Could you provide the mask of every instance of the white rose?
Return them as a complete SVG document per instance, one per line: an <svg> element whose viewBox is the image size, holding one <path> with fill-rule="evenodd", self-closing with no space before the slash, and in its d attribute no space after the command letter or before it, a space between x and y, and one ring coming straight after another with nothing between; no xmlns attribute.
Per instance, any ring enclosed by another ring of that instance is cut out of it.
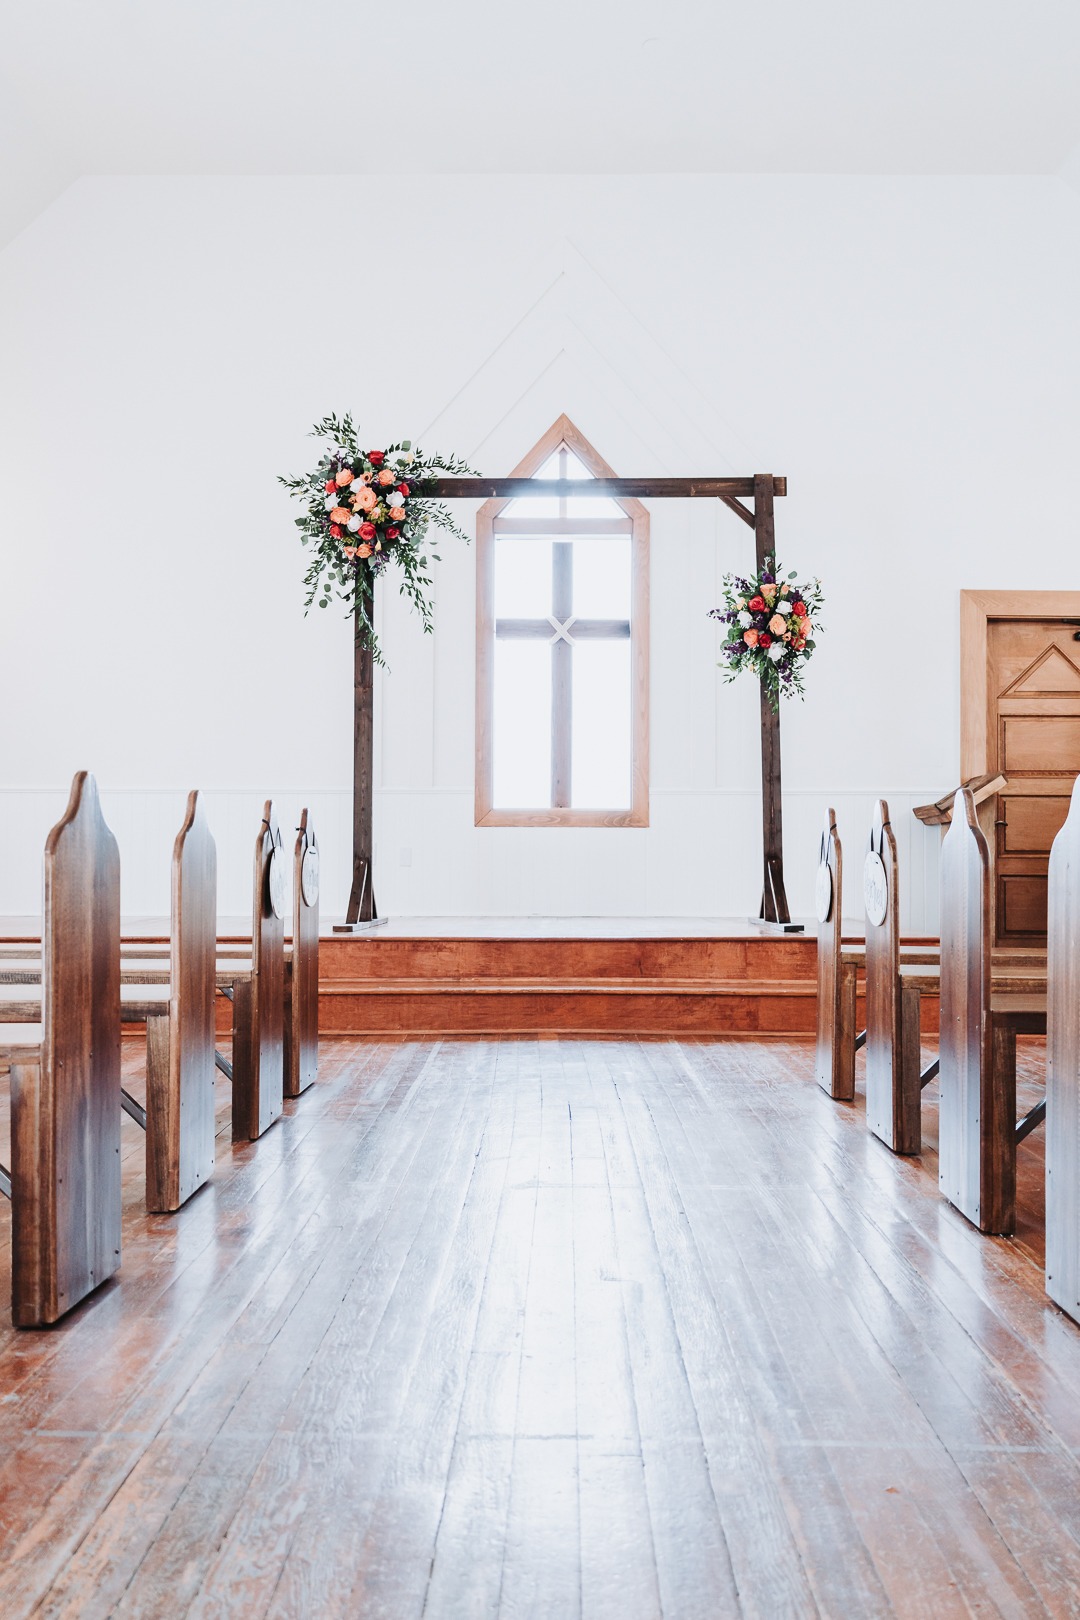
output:
<svg viewBox="0 0 1080 1620"><path fill-rule="evenodd" d="M327 512L333 509L340 503L336 494L325 498L324 503L324 508Z"/></svg>
<svg viewBox="0 0 1080 1620"><path fill-rule="evenodd" d="M361 478L355 478L349 486L351 493L359 493L365 486L364 480Z"/></svg>
<svg viewBox="0 0 1080 1620"><path fill-rule="evenodd" d="M357 532L363 520L359 514L354 514L348 521L346 526L349 531L354 533Z"/></svg>
<svg viewBox="0 0 1080 1620"><path fill-rule="evenodd" d="M752 615L747 611L743 610L738 613L737 618L738 624L744 629L750 628L752 624Z"/></svg>
<svg viewBox="0 0 1080 1620"><path fill-rule="evenodd" d="M787 615L791 613L791 604L785 600L781 600L775 604L775 611L783 615Z"/></svg>
<svg viewBox="0 0 1080 1620"><path fill-rule="evenodd" d="M782 642L773 642L767 650L767 655L771 661L777 663L784 657L787 650L786 644Z"/></svg>

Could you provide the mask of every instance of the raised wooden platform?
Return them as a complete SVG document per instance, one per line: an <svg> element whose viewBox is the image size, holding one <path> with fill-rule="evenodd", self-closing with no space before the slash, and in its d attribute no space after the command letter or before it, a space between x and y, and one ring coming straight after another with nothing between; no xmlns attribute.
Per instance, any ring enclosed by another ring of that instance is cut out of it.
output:
<svg viewBox="0 0 1080 1620"><path fill-rule="evenodd" d="M464 1035L726 1035L745 1038L814 1036L816 1015L816 940L812 935L766 936L744 923L724 920L716 933L700 920L556 919L408 919L353 936L325 934L320 943L319 1025L322 1038ZM217 1028L223 1037L231 1027L231 1009L220 999ZM139 933L147 942L163 939L161 927L149 919ZM926 1033L937 1033L936 1002L923 1011ZM862 1028L862 993L857 1014Z"/></svg>
<svg viewBox="0 0 1080 1620"><path fill-rule="evenodd" d="M814 943L805 939L669 937L408 937L373 934L324 942L321 952L320 1029L328 1035L345 1036L380 1033L499 1034L667 1034L676 1033L809 1034L814 1030L816 985Z"/></svg>

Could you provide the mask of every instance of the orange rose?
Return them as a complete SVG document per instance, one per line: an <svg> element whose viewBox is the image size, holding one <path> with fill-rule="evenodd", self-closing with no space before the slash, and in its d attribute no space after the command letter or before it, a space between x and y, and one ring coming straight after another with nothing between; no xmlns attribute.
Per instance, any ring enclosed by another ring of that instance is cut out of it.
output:
<svg viewBox="0 0 1080 1620"><path fill-rule="evenodd" d="M804 638L809 637L812 631L812 623L808 616L800 621L799 627L800 633Z"/></svg>
<svg viewBox="0 0 1080 1620"><path fill-rule="evenodd" d="M378 483L383 486L388 486L395 482L395 475L391 470L383 468L378 474Z"/></svg>
<svg viewBox="0 0 1080 1620"><path fill-rule="evenodd" d="M768 622L768 629L773 636L782 636L787 628L785 617L779 614L775 614Z"/></svg>
<svg viewBox="0 0 1080 1620"><path fill-rule="evenodd" d="M351 514L347 508L339 506L331 510L330 517L331 522L344 525L348 523Z"/></svg>
<svg viewBox="0 0 1080 1620"><path fill-rule="evenodd" d="M351 561L356 555L356 548L351 546L343 546L344 555Z"/></svg>
<svg viewBox="0 0 1080 1620"><path fill-rule="evenodd" d="M366 558L372 556L372 547L366 543L357 548L356 555L362 558Z"/></svg>
<svg viewBox="0 0 1080 1620"><path fill-rule="evenodd" d="M405 519L405 509L400 506L390 507L389 516L390 520L395 523L402 523Z"/></svg>
<svg viewBox="0 0 1080 1620"><path fill-rule="evenodd" d="M356 493L352 500L357 510L364 512L370 512L377 503L377 496L369 487L365 487Z"/></svg>
<svg viewBox="0 0 1080 1620"><path fill-rule="evenodd" d="M743 639L745 643L748 647L752 648L758 643L759 632L755 629L749 629L744 632Z"/></svg>
<svg viewBox="0 0 1080 1620"><path fill-rule="evenodd" d="M354 478L353 472L349 469L343 468L338 473L336 477L336 483L339 488L343 488L352 482Z"/></svg>

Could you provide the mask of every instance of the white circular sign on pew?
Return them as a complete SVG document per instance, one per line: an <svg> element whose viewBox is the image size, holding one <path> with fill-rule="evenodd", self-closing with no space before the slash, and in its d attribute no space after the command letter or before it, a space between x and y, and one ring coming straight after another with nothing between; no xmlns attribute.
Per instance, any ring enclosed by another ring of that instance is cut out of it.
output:
<svg viewBox="0 0 1080 1620"><path fill-rule="evenodd" d="M877 927L884 922L888 908L888 881L885 867L879 855L874 851L869 851L864 864L864 902L867 919Z"/></svg>
<svg viewBox="0 0 1080 1620"><path fill-rule="evenodd" d="M271 909L276 917L283 919L285 915L285 899L286 883L284 865L280 848L276 846L271 853L268 869L268 896Z"/></svg>
<svg viewBox="0 0 1080 1620"><path fill-rule="evenodd" d="M316 846L309 846L304 853L301 870L301 887L303 899L307 906L312 907L317 903L319 895L319 855Z"/></svg>
<svg viewBox="0 0 1080 1620"><path fill-rule="evenodd" d="M831 914L833 899L833 882L831 869L826 863L820 862L818 867L815 894L815 906L817 919L823 923L829 920Z"/></svg>

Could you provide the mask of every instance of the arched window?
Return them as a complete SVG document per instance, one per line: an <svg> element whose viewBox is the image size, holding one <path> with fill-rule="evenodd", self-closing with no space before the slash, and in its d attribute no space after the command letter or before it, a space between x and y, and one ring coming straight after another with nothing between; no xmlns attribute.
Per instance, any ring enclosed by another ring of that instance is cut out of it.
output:
<svg viewBox="0 0 1080 1620"><path fill-rule="evenodd" d="M639 501L592 497L490 499L477 518L477 682L476 825L581 826L648 826L648 615L649 515ZM513 471L515 476L579 479L617 476L564 415Z"/></svg>

